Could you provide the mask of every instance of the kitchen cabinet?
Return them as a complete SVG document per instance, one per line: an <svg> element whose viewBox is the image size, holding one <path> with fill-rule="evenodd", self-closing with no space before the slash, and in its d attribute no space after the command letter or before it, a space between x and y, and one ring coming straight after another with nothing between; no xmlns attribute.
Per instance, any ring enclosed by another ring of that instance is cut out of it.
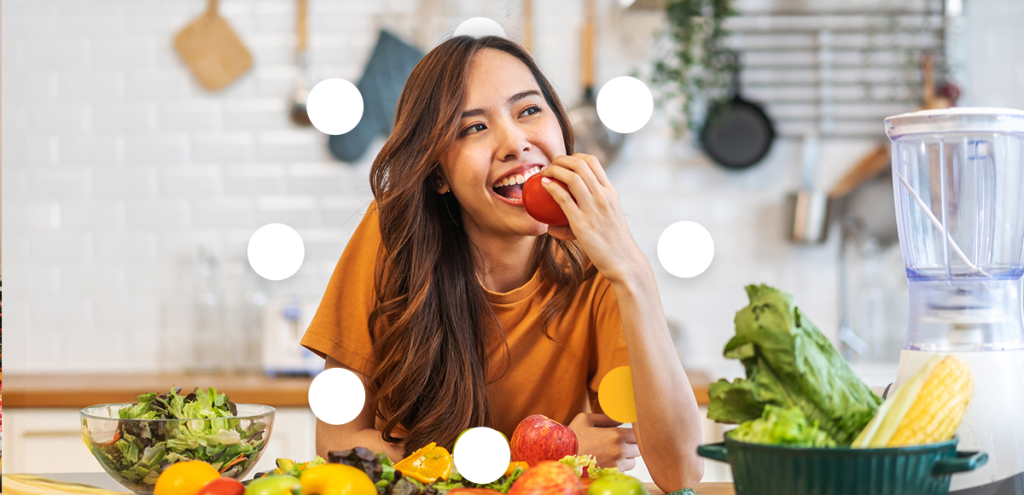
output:
<svg viewBox="0 0 1024 495"><path fill-rule="evenodd" d="M78 409L7 408L5 412L5 424L3 469L4 473L23 472L39 473L60 472L101 472L102 468L83 444ZM275 460L280 457L302 460L312 459L315 455L315 417L308 408L290 407L278 409L270 442L252 473L275 468ZM703 444L721 441L725 427L706 419L706 408L701 407ZM732 481L728 465L706 460L704 482ZM641 458L630 474L645 482L651 482L650 474Z"/></svg>
<svg viewBox="0 0 1024 495"><path fill-rule="evenodd" d="M4 413L5 432L4 441L3 473L18 472L45 473L54 472L101 472L102 468L83 443L78 409L5 408ZM268 470L273 468L278 457L306 460L315 457L315 417L308 408L291 407L277 409L271 440L252 472Z"/></svg>

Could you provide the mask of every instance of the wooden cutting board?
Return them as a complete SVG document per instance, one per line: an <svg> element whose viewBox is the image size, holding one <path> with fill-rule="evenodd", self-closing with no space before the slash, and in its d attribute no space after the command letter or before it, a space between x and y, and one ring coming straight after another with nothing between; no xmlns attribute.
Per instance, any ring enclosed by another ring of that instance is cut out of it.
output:
<svg viewBox="0 0 1024 495"><path fill-rule="evenodd" d="M69 494L90 495L131 495L127 493L111 491L84 484L65 481L28 474L14 474L10 475L3 475L2 480L4 492L8 495L65 495ZM728 482L720 483L711 482L707 483L700 483L694 490L697 495L734 495L733 484ZM77 479L88 478L95 478L110 482L104 473L89 473L87 474L65 475L51 475L56 478L73 477ZM662 495L665 493L652 483L644 483L651 495Z"/></svg>
<svg viewBox="0 0 1024 495"><path fill-rule="evenodd" d="M131 495L130 492L117 492L78 483L66 482L28 474L2 475L2 485L4 493L8 495L68 495L72 494L85 495Z"/></svg>
<svg viewBox="0 0 1024 495"><path fill-rule="evenodd" d="M177 34L174 40L175 49L201 85L208 90L215 91L227 86L247 71L252 66L252 57L241 41L223 18L217 12L218 0L209 0L208 9Z"/></svg>
<svg viewBox="0 0 1024 495"><path fill-rule="evenodd" d="M704 482L699 484L694 488L694 492L698 495L735 495L733 483L729 482ZM664 492L657 487L654 483L644 483L650 495L664 495Z"/></svg>

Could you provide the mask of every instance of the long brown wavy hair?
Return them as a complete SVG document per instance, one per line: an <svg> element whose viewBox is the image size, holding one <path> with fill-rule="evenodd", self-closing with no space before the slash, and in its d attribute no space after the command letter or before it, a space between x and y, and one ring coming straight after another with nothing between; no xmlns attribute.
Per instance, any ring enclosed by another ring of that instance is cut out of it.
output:
<svg viewBox="0 0 1024 495"><path fill-rule="evenodd" d="M438 194L434 187L441 160L456 138L472 58L480 49L498 49L515 57L530 69L548 106L558 119L567 153L573 153L573 132L563 105L529 54L514 42L504 38L459 36L446 40L426 55L409 75L397 106L393 131L373 163L370 175L371 189L376 200L382 241L375 276L376 301L368 321L373 337L373 367L370 377L370 392L377 402L376 416L383 421L382 434L385 442L403 442L406 455L432 441L451 450L459 433L470 427L487 425L490 417L486 389L489 363L485 352L491 339L500 338L507 362L508 350L504 335L476 275L472 246L462 226L460 204L453 194ZM541 318L545 335L549 324L572 300L577 288L596 272L576 242L561 241L545 234L536 242L530 263L557 287L555 295L543 308Z"/></svg>

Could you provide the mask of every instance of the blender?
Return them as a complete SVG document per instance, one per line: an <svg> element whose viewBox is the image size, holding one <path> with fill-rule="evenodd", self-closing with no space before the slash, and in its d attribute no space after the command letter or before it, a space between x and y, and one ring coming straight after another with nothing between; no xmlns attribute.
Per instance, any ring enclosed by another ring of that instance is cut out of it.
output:
<svg viewBox="0 0 1024 495"><path fill-rule="evenodd" d="M1024 275L1024 111L992 108L953 108L909 113L885 119L885 130L892 143L892 170L898 232L909 285L910 315L895 386L902 384L934 353L953 354L967 361L974 378L974 394L957 432L960 450L987 452L989 463L973 472L953 475L950 487L952 494L1024 495L1024 306L1022 302L1022 279Z"/></svg>

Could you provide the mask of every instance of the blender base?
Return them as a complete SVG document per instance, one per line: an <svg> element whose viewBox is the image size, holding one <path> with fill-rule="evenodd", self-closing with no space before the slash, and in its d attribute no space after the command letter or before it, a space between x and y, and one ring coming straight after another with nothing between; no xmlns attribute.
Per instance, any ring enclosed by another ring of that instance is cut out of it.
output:
<svg viewBox="0 0 1024 495"><path fill-rule="evenodd" d="M1019 495L1024 494L1024 471L1014 476L995 482L955 491L950 491L950 495Z"/></svg>
<svg viewBox="0 0 1024 495"><path fill-rule="evenodd" d="M1003 494L1022 495L1024 488L1024 429L1021 425L1021 413L1024 409L1024 386L1020 383L1024 375L1024 350L980 352L942 352L937 354L954 355L964 360L972 371L974 389L972 398L956 433L959 451L980 451L988 454L989 461L975 471L952 475L950 492L970 494ZM907 380L931 357L938 353L904 349L901 354L898 376L892 390Z"/></svg>

